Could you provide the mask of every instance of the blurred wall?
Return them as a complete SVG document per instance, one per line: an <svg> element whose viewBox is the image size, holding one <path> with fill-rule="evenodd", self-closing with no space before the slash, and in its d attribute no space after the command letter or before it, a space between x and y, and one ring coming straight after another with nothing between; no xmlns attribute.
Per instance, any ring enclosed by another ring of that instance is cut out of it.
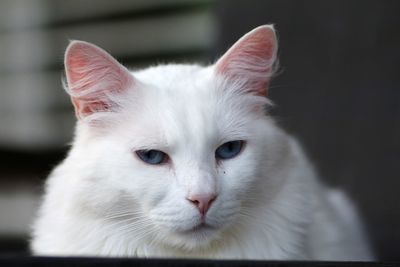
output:
<svg viewBox="0 0 400 267"><path fill-rule="evenodd" d="M61 88L61 74L63 51L70 40L77 39L92 42L106 49L129 66L137 67L154 60L162 61L184 59L188 60L203 59L212 44L213 38L213 22L210 12L210 0L166 0L162 1L152 0L118 0L114 1L100 0L79 1L75 0L64 1L60 0L7 0L0 2L0 122L0 145L4 147L42 149L57 147L70 140L74 121L70 114L69 100Z"/></svg>

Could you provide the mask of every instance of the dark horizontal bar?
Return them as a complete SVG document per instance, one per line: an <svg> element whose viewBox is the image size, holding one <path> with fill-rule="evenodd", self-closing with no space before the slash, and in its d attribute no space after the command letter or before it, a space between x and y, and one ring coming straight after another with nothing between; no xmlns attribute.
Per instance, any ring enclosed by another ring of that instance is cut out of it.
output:
<svg viewBox="0 0 400 267"><path fill-rule="evenodd" d="M2 166L0 169L0 180L7 179L12 176L15 181L15 177L39 177L43 180L55 166L65 158L68 148L66 145L63 149L58 149L38 151L10 149L0 148L0 161L2 162Z"/></svg>
<svg viewBox="0 0 400 267"><path fill-rule="evenodd" d="M182 267L188 267L192 266L201 267L205 266L222 267L235 267L254 266L258 267L262 266L269 267L305 267L309 266L316 267L327 267L331 266L346 267L355 266L360 267L364 266L389 267L399 266L400 263L365 262L335 262L313 261L260 261L228 260L196 260L184 259L180 260L176 259L139 259L117 258L87 258L43 257L28 257L4 256L0 258L0 265L3 266L121 266L132 266L139 267L160 266L167 267L171 266Z"/></svg>

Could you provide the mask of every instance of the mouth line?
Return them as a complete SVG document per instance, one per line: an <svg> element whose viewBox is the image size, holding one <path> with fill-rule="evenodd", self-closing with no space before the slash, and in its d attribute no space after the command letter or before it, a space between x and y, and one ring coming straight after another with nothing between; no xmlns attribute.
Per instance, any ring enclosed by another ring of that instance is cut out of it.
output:
<svg viewBox="0 0 400 267"><path fill-rule="evenodd" d="M183 231L183 233L196 233L205 231L214 230L215 228L208 224L204 222L202 222L187 230Z"/></svg>

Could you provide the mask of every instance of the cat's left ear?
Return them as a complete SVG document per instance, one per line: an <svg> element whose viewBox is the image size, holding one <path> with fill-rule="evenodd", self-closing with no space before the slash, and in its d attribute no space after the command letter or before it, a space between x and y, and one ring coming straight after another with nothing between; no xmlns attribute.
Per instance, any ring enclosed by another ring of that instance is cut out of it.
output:
<svg viewBox="0 0 400 267"><path fill-rule="evenodd" d="M244 89L257 95L263 96L267 96L267 88L272 75L273 75L277 52L277 40L274 29L272 25L263 25L254 29L245 35L234 44L215 64L215 71L217 75L223 76L223 78L233 82L238 82L244 85Z"/></svg>

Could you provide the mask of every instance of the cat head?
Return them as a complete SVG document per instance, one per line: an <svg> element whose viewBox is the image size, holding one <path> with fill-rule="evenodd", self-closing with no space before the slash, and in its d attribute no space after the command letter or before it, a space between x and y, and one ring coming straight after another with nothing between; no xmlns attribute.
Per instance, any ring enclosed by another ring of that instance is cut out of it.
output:
<svg viewBox="0 0 400 267"><path fill-rule="evenodd" d="M225 53L215 64L205 67L194 65L161 65L138 71L130 72L102 49L85 42L73 41L67 49L65 59L67 90L71 97L78 119L76 137L69 159L79 177L75 194L82 216L93 216L102 221L109 230L109 235L129 236L133 240L152 240L156 243L188 250L203 248L225 236L233 229L240 226L240 217L251 202L259 201L255 193L266 184L264 172L271 165L275 144L273 124L265 114L265 106L269 104L267 97L267 87L273 73L277 50L277 40L272 26L261 26L246 34Z"/></svg>

